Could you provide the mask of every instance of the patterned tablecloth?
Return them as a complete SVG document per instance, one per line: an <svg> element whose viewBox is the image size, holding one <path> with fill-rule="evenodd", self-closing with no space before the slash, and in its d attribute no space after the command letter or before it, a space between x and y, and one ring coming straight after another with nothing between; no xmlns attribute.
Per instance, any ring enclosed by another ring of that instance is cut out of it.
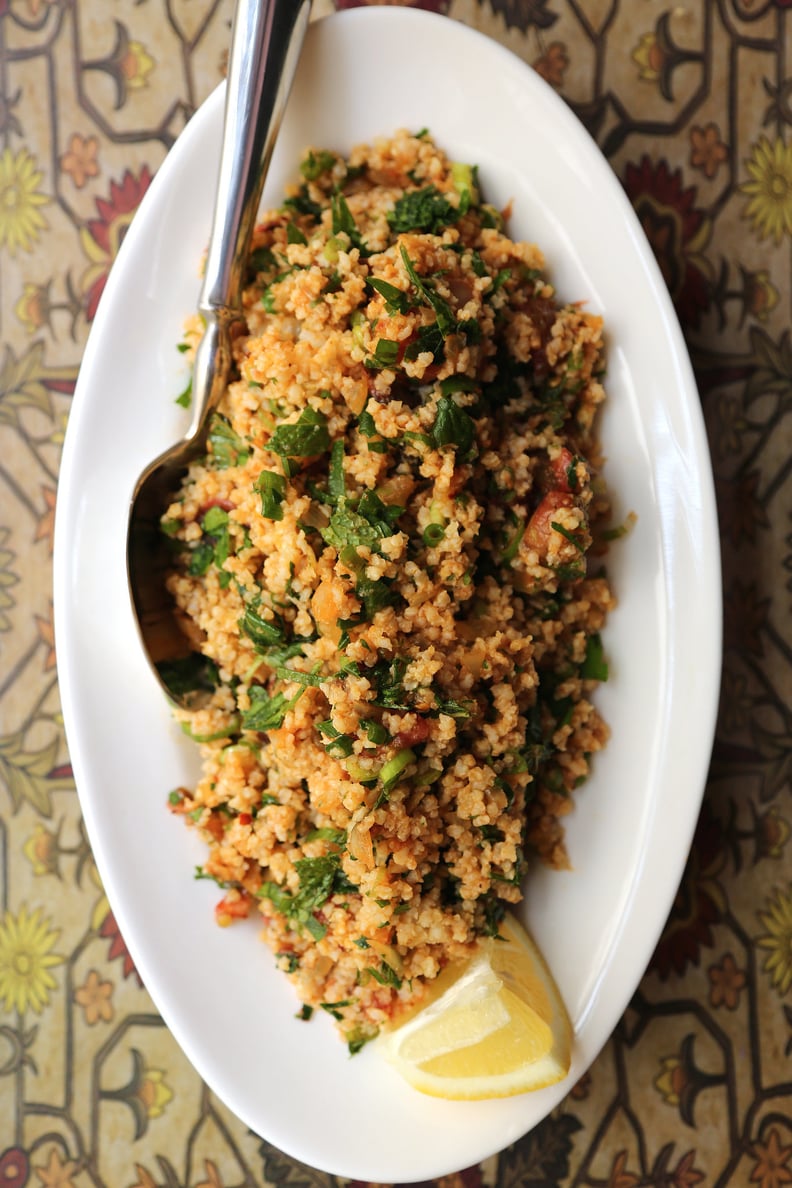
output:
<svg viewBox="0 0 792 1188"><path fill-rule="evenodd" d="M631 1005L596 1063L543 1125L500 1155L443 1183L678 1188L730 1184L777 1188L792 1181L792 799L792 622L789 611L792 570L792 342L790 330L792 223L792 4L785 0L421 0L507 44L559 90L595 136L635 206L675 301L696 368L714 462L721 520L726 618L721 708L708 789L689 862L665 932ZM223 75L232 6L230 0L0 0L0 710L0 1187L210 1188L330 1182L331 1178L294 1163L248 1132L202 1085L158 1017L133 967L98 879L80 816L59 714L50 573L59 456L81 354L113 258L143 193L189 115Z"/></svg>

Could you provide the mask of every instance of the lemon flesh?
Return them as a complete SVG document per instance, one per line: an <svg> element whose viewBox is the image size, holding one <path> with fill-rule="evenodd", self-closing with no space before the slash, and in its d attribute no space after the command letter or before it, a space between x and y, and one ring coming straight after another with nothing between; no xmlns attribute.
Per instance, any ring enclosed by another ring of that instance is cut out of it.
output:
<svg viewBox="0 0 792 1188"><path fill-rule="evenodd" d="M514 1095L554 1084L564 1078L570 1069L572 1029L565 1006L549 970L534 942L513 917L507 917L501 925L499 938L482 940L475 956L464 966L447 969L438 979L429 1001L384 1035L378 1043L399 1072L417 1091L453 1100L473 1100Z"/></svg>

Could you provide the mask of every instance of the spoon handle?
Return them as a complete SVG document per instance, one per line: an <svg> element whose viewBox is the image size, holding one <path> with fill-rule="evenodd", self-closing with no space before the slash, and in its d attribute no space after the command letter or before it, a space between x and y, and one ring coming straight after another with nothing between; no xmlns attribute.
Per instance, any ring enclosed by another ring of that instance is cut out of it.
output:
<svg viewBox="0 0 792 1188"><path fill-rule="evenodd" d="M192 422L185 440L197 436L223 391L231 362L230 326L240 318L242 281L245 259L268 168L297 65L310 14L311 0L237 0L230 50L222 144L216 197L199 308L206 322L206 332L196 354L193 379Z"/></svg>

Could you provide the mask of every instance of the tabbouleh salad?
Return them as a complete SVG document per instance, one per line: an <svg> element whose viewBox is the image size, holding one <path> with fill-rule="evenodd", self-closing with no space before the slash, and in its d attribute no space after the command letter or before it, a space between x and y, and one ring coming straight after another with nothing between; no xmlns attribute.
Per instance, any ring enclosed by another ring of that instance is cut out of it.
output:
<svg viewBox="0 0 792 1188"><path fill-rule="evenodd" d="M495 935L507 906L517 904L529 862L566 866L562 821L608 732L590 697L607 673L600 633L615 599L598 561L610 508L599 472L595 420L604 395L602 321L576 304L563 304L544 276L540 249L508 238L505 215L484 200L475 168L450 161L428 134L400 132L349 154L311 149L282 207L264 214L254 232L244 292L244 325L235 345L235 375L211 423L206 456L194 464L161 522L175 555L168 586L201 663L181 673L209 691L201 708L175 711L202 751L202 777L195 788L171 792L170 806L203 835L209 852L198 873L220 884L219 923L256 915L278 965L293 981L306 1019L315 1008L330 1012L353 1053L422 995L447 962L468 958L481 936ZM188 326L184 347L191 353L203 329L198 318Z"/></svg>

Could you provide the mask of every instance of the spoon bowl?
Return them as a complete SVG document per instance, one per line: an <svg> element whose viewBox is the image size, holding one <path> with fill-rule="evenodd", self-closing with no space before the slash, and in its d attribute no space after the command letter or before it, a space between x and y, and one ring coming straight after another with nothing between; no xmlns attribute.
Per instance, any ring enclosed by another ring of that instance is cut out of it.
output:
<svg viewBox="0 0 792 1188"><path fill-rule="evenodd" d="M173 556L159 522L190 464L206 452L208 424L233 372L233 338L242 326L241 295L245 261L267 171L297 66L310 14L312 0L238 0L232 34L218 183L199 307L206 329L196 351L191 388L192 421L184 438L152 461L139 476L132 493L127 536L127 573L130 597L144 651L167 696L179 706L194 708L211 691L210 664L197 652L168 595L164 581Z"/></svg>

